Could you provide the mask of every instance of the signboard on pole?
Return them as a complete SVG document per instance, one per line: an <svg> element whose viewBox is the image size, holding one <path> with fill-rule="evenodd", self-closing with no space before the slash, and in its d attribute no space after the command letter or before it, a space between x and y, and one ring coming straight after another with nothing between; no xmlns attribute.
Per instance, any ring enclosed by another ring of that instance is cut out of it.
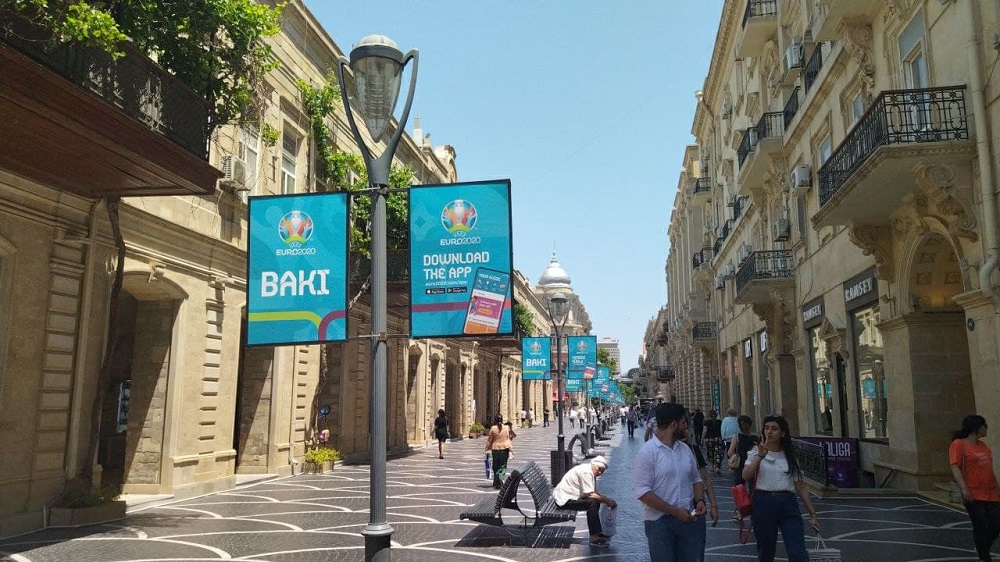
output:
<svg viewBox="0 0 1000 562"><path fill-rule="evenodd" d="M344 192L253 197L249 199L249 220L247 302L247 345L290 345L344 341L347 337L347 279L348 225L347 220L348 194Z"/></svg>
<svg viewBox="0 0 1000 562"><path fill-rule="evenodd" d="M551 350L550 339L547 337L527 337L522 339L522 380L551 380L550 364L551 358Z"/></svg>
<svg viewBox="0 0 1000 562"><path fill-rule="evenodd" d="M582 385L583 381L581 377L581 379L567 379L565 382L565 392L581 392L583 389Z"/></svg>
<svg viewBox="0 0 1000 562"><path fill-rule="evenodd" d="M567 338L568 344L568 354L567 379L583 379L588 371L592 377L597 365L597 340L596 336L571 336Z"/></svg>
<svg viewBox="0 0 1000 562"><path fill-rule="evenodd" d="M413 186L409 190L410 299L410 338L500 335L513 335L512 306L512 253L510 180L483 182Z"/></svg>

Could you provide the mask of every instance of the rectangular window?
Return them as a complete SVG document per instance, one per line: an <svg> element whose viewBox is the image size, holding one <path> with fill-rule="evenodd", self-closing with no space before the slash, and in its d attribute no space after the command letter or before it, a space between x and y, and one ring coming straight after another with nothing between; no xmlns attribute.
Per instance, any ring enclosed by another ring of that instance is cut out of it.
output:
<svg viewBox="0 0 1000 562"><path fill-rule="evenodd" d="M241 129L241 140L242 148L241 159L246 163L246 187L249 191L250 195L256 195L256 182L260 161L259 153L260 137L259 129L252 126L246 126Z"/></svg>
<svg viewBox="0 0 1000 562"><path fill-rule="evenodd" d="M832 154L832 142L829 134L824 137L818 147L819 166L823 166Z"/></svg>
<svg viewBox="0 0 1000 562"><path fill-rule="evenodd" d="M852 128L861 118L864 114L865 110L864 94L860 90L854 97L851 103L852 107L851 106L852 118L851 123L848 129Z"/></svg>
<svg viewBox="0 0 1000 562"><path fill-rule="evenodd" d="M859 392L858 394L861 405L861 438L888 439L887 424L887 398L884 365L884 351L882 335L877 326L880 318L878 305L855 311L851 316L855 363L855 369L858 375Z"/></svg>
<svg viewBox="0 0 1000 562"><path fill-rule="evenodd" d="M298 151L298 139L286 133L283 138L282 149L281 178L281 194L290 194L295 193L296 173L296 159Z"/></svg>
<svg viewBox="0 0 1000 562"><path fill-rule="evenodd" d="M826 352L826 344L819 338L820 330L818 326L807 331L808 336L811 376L812 411L817 434L832 435L832 396L831 365Z"/></svg>

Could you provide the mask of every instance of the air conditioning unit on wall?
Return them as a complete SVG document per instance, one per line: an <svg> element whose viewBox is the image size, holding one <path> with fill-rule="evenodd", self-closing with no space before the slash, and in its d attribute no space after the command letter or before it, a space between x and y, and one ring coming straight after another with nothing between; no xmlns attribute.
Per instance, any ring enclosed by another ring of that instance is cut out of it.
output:
<svg viewBox="0 0 1000 562"><path fill-rule="evenodd" d="M790 175L790 180L792 192L797 194L807 192L812 184L812 180L811 167L808 165L799 165L793 169Z"/></svg>
<svg viewBox="0 0 1000 562"><path fill-rule="evenodd" d="M246 163L241 159L235 156L230 155L223 158L222 167L223 176L220 180L224 185L228 185L236 190L247 190L246 181L247 176Z"/></svg>

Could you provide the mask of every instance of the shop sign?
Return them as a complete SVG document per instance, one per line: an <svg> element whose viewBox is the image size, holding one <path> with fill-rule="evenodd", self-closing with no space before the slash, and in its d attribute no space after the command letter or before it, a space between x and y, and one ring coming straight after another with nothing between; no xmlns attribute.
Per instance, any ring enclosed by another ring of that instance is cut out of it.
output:
<svg viewBox="0 0 1000 562"><path fill-rule="evenodd" d="M875 274L875 268L873 267L852 278L843 284L845 305L848 310L853 310L859 307L878 300L878 283Z"/></svg>
<svg viewBox="0 0 1000 562"><path fill-rule="evenodd" d="M825 304L822 296L804 305L802 309L802 319L803 327L808 329L820 324L825 316Z"/></svg>
<svg viewBox="0 0 1000 562"><path fill-rule="evenodd" d="M827 459L827 472L832 484L839 488L859 488L859 469L860 465L859 452L859 440L855 438L809 437L803 437L801 440L821 445L825 448Z"/></svg>

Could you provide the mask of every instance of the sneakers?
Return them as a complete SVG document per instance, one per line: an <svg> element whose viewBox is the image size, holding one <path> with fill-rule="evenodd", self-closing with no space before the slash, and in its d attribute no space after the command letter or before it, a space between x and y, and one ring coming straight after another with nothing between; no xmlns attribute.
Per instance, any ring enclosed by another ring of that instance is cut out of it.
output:
<svg viewBox="0 0 1000 562"><path fill-rule="evenodd" d="M591 547L604 548L609 548L609 541L606 539L597 539L599 540L590 541L589 543Z"/></svg>

